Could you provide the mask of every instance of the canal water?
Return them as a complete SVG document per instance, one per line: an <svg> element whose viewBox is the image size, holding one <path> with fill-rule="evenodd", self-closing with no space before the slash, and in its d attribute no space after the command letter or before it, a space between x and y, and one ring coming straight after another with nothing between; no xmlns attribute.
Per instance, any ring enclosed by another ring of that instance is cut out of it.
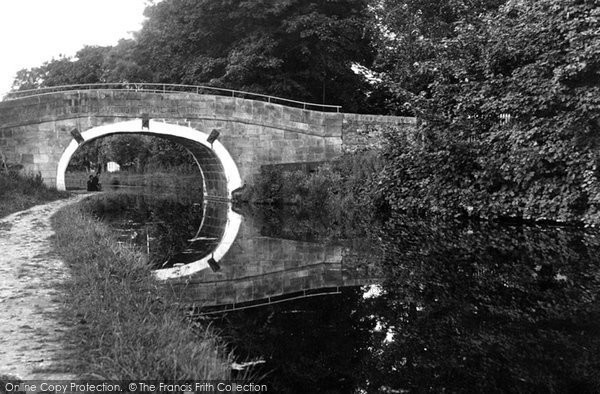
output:
<svg viewBox="0 0 600 394"><path fill-rule="evenodd" d="M362 393L445 392L600 393L600 234L579 228L429 221L407 217L357 229L355 238L340 239L338 230L320 214L301 212L291 209L271 210L202 201L201 197L182 193L139 192L116 191L96 196L87 202L89 209L112 225L119 234L120 242L134 242L147 252L158 276L169 281L180 291L198 320L216 327L239 361L235 367L268 385L271 393Z"/></svg>

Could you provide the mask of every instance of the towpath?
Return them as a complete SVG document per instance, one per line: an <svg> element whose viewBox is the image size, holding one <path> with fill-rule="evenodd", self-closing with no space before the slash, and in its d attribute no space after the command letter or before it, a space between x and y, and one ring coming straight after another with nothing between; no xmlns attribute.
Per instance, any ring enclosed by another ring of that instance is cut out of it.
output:
<svg viewBox="0 0 600 394"><path fill-rule="evenodd" d="M67 327L60 320L58 311L61 306L60 285L68 276L67 267L52 250L51 237L54 233L50 224L50 217L62 207L82 199L86 195L78 195L66 200L61 200L38 206L8 216L0 219L0 320L0 376L7 375L25 379L73 379L63 368L65 347L58 339Z"/></svg>

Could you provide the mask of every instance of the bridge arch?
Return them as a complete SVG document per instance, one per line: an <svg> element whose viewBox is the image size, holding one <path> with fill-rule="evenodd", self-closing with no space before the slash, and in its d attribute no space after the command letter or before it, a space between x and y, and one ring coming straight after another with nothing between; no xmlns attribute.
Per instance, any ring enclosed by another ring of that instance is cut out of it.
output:
<svg viewBox="0 0 600 394"><path fill-rule="evenodd" d="M195 159L202 174L205 186L204 193L208 198L231 199L233 191L243 186L237 165L226 148L217 139L212 143L208 142L209 134L189 127L158 121L150 120L147 127L142 128L142 118L104 125L91 128L80 133L84 143L106 136L114 134L142 134L163 137L178 143L188 149ZM70 160L81 144L73 138L62 154L58 163L56 171L56 186L58 190L66 190L65 173Z"/></svg>

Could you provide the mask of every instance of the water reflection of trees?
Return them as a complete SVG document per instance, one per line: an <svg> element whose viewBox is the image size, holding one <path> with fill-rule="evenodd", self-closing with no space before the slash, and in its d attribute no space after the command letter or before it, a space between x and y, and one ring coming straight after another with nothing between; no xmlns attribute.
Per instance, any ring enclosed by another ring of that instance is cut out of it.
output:
<svg viewBox="0 0 600 394"><path fill-rule="evenodd" d="M213 323L222 330L221 336L236 352L241 359L262 359L267 362L253 369L252 374L263 377L263 383L268 384L269 391L280 393L314 393L318 392L345 393L352 392L362 372L361 360L365 358L368 351L370 333L376 323L371 319L357 319L357 315L365 317L366 311L357 311L361 304L362 294L359 288L345 288L339 296L308 298L289 303L229 313L215 319Z"/></svg>
<svg viewBox="0 0 600 394"><path fill-rule="evenodd" d="M260 231L262 235L270 237L313 242L321 242L335 240L345 240L364 235L367 225L361 222L359 226L355 221L351 223L337 217L333 213L326 210L320 211L311 211L298 206L290 205L276 207L272 206L257 206L249 204L235 206L239 212L246 217L252 217L256 222L260 222ZM370 219L370 215L365 215L365 222Z"/></svg>
<svg viewBox="0 0 600 394"><path fill-rule="evenodd" d="M600 385L598 352L600 348L600 309L597 299L600 281L600 243L595 235L572 229L508 226L481 224L469 226L444 223L425 223L408 219L390 224L383 241L387 254L385 290L373 309L384 331L393 339L376 341L366 365L369 375L369 392L385 387L430 392L598 392Z"/></svg>
<svg viewBox="0 0 600 394"><path fill-rule="evenodd" d="M575 229L426 222L406 219L388 224L384 231L373 230L371 241L385 249L385 279L378 297L364 298L359 288L345 289L342 297L322 297L232 313L214 323L221 328L226 339L244 357L264 357L269 362L257 372L274 371L265 378L275 392L350 392L361 389L370 392L599 392L600 310L597 300L600 288L600 243L595 235Z"/></svg>

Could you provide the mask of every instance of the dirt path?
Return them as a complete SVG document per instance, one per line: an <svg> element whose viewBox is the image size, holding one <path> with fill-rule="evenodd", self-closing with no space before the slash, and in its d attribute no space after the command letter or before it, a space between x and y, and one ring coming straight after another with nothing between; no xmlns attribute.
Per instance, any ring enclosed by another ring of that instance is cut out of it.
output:
<svg viewBox="0 0 600 394"><path fill-rule="evenodd" d="M57 312L60 306L59 294L59 286L68 275L66 267L52 251L50 238L53 234L49 219L59 208L82 199L84 194L72 198L34 207L28 210L16 213L0 219L0 320L0 375L10 375L25 379L69 379L74 377L60 372L61 354L65 350L58 339L65 328L59 321Z"/></svg>

